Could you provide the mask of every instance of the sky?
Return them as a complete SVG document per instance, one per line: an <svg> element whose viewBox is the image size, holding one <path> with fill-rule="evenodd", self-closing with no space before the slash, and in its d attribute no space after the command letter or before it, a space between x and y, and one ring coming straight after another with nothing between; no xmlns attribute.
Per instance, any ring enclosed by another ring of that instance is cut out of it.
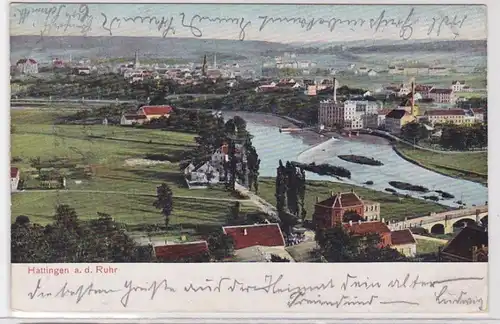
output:
<svg viewBox="0 0 500 324"><path fill-rule="evenodd" d="M79 35L96 36L133 36L190 37L209 39L259 40L285 43L308 42L340 42L371 39L404 40L487 39L486 6L476 5L307 5L185 4L100 4L94 3L86 5L72 4L37 4L12 4L10 15L10 34L16 35L75 36Z"/></svg>

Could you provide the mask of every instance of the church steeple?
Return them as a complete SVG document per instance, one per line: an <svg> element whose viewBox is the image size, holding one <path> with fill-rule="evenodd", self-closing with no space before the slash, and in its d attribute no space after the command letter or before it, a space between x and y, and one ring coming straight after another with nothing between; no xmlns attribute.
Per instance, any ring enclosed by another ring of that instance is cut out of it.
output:
<svg viewBox="0 0 500 324"><path fill-rule="evenodd" d="M134 64L134 68L138 68L140 67L139 56L138 51L135 51Z"/></svg>

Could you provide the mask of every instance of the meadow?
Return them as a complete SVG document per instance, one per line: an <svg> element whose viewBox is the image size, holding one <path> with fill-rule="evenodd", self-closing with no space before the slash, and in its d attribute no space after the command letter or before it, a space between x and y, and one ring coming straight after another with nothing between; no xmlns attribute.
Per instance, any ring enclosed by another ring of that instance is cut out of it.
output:
<svg viewBox="0 0 500 324"><path fill-rule="evenodd" d="M193 134L155 130L150 130L108 125L60 125L56 123L68 114L63 111L12 110L11 158L12 164L20 169L22 180L36 177L37 171L32 165L31 160L40 157L41 161L50 165L53 161L61 161L72 166L58 170L66 176L67 183L66 190L28 190L12 194L12 221L19 215L29 216L32 222L46 224L51 222L56 205L63 203L75 208L81 219L96 217L98 212L109 213L119 222L127 224L148 224L163 223L163 218L159 210L153 207L157 186L163 183L170 185L174 195L174 208L171 220L172 225L192 226L198 224L216 225L224 223L230 206L234 204L235 197L220 185L209 189L189 190L186 185L179 166L183 152L194 149L195 145ZM161 154L165 159L159 163L146 159L147 154ZM80 172L85 167L90 168L92 176L86 177ZM243 204L242 209L256 210L252 203Z"/></svg>

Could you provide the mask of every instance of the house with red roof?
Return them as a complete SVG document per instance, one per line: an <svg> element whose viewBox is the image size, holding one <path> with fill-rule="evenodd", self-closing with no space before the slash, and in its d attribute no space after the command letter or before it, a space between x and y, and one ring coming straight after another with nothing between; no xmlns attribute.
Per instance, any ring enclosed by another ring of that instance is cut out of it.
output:
<svg viewBox="0 0 500 324"><path fill-rule="evenodd" d="M37 74L38 72L38 62L32 58L25 58L18 60L16 63L16 69L19 73L24 74Z"/></svg>
<svg viewBox="0 0 500 324"><path fill-rule="evenodd" d="M230 236L234 241L234 249L239 250L254 246L275 247L282 247L284 250L285 244L285 240L282 232L278 224L275 223L271 224L259 224L251 225L229 226L222 227L224 234L225 234Z"/></svg>
<svg viewBox="0 0 500 324"><path fill-rule="evenodd" d="M52 65L53 63L53 68L62 68L64 67L64 63L62 59L57 58L53 60Z"/></svg>
<svg viewBox="0 0 500 324"><path fill-rule="evenodd" d="M376 234L380 235L381 243L380 247L388 247L392 245L391 235L391 231L385 223L381 222L363 222L359 221L357 222L350 222L343 225L346 230L350 233L355 236L366 236L372 234Z"/></svg>
<svg viewBox="0 0 500 324"><path fill-rule="evenodd" d="M132 114L123 114L120 120L120 125L130 125L143 124L147 119L148 118L144 115Z"/></svg>
<svg viewBox="0 0 500 324"><path fill-rule="evenodd" d="M205 241L195 241L197 242L180 243L174 244L170 244L159 246L154 246L154 252L157 260L161 262L209 262L210 259L209 254L208 243Z"/></svg>
<svg viewBox="0 0 500 324"><path fill-rule="evenodd" d="M313 224L316 229L320 229L331 228L339 224L346 223L350 221L356 221L360 220L364 221L371 220L375 220L379 218L380 204L376 202L368 201L363 201L352 189L350 192L338 193L332 192L330 196L321 201L317 196L313 217Z"/></svg>
<svg viewBox="0 0 500 324"><path fill-rule="evenodd" d="M11 186L11 191L13 192L17 191L19 183L20 177L20 172L18 168L16 167L11 167L10 170L10 176L11 182L10 180Z"/></svg>
<svg viewBox="0 0 500 324"><path fill-rule="evenodd" d="M166 117L168 118L170 114L173 110L173 107L169 105L146 105L148 106L143 106L139 108L136 114L146 116L146 120L149 121L153 119L162 117Z"/></svg>

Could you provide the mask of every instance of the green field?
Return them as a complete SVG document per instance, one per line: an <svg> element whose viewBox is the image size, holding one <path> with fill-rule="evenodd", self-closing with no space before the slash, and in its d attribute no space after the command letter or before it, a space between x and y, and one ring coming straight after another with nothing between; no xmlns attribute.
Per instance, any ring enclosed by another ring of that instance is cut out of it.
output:
<svg viewBox="0 0 500 324"><path fill-rule="evenodd" d="M12 195L12 221L18 215L28 215L33 222L45 224L51 222L55 207L59 203L68 204L74 208L82 219L95 218L98 211L112 215L117 221L129 224L150 224L163 223L161 213L152 206L157 186L164 182L170 186L175 196L172 224L183 224L187 226L194 224L223 224L229 208L235 202L227 201L194 199L197 197L235 199L230 192L225 191L222 186L209 189L188 190L179 169L180 153L195 147L194 135L183 133L99 125L53 125L54 121L64 116L64 112L26 110L22 111L13 110L11 114L13 129L11 151L12 164L21 169L21 179L26 178L30 181L37 173L30 165L30 159L40 157L42 161L65 159L76 166L60 170L67 176L67 190L53 191L20 192ZM146 154L162 154L168 157L168 161L154 165L143 165ZM83 176L80 169L92 165L93 175L89 178ZM254 205L243 205L242 209L255 210ZM117 193L106 193L102 191L112 191ZM138 159L139 164L130 159ZM77 192L82 190L95 192ZM181 198L186 196L195 198Z"/></svg>
<svg viewBox="0 0 500 324"><path fill-rule="evenodd" d="M442 247L447 243L437 241L422 239L416 239L417 243L417 254L421 254L436 253L438 252L440 247Z"/></svg>
<svg viewBox="0 0 500 324"><path fill-rule="evenodd" d="M451 154L439 153L423 150L415 149L403 144L397 144L396 149L403 155L409 159L417 162L429 169L451 176L468 180L477 181L483 183L487 183L488 165L488 156L487 152Z"/></svg>
<svg viewBox="0 0 500 324"><path fill-rule="evenodd" d="M92 193L60 190L59 192L52 191L40 192L21 192L12 194L12 222L16 216L25 215L29 217L32 222L45 225L52 222L55 208L59 204L68 204L75 209L81 220L96 218L98 212L110 214L116 221L130 225L153 224L163 224L163 217L160 211L153 206L154 196L128 194ZM174 201L170 224L191 227L195 225L220 225L225 223L230 208L235 202L214 200L206 200L176 197ZM243 202L241 211L250 211L256 209L251 202Z"/></svg>
<svg viewBox="0 0 500 324"><path fill-rule="evenodd" d="M307 181L306 188L305 204L308 214L307 218L311 219L317 196L321 200L326 199L332 192L349 192L352 188L359 195L361 199L376 201L380 203L381 214L381 218L385 218L385 220L403 220L406 216L425 215L431 212L438 212L445 211L446 207L438 204L414 198L404 198L400 201L398 197L385 193L351 185L332 182L316 181ZM271 203L276 204L275 191L275 179L264 178L259 181L259 196Z"/></svg>

